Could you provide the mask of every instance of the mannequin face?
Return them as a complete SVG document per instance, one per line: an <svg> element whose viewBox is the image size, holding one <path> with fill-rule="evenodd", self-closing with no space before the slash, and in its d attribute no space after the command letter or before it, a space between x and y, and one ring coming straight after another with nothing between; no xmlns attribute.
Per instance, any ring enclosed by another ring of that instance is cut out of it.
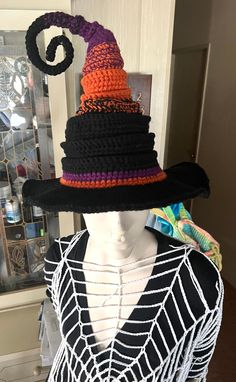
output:
<svg viewBox="0 0 236 382"><path fill-rule="evenodd" d="M100 242L102 242L107 245L114 245L122 247L128 246L135 242L144 229L148 216L149 210L145 210L141 211L124 211L118 212L114 211L110 212L89 214L83 214L86 224L89 233L93 240Z"/></svg>

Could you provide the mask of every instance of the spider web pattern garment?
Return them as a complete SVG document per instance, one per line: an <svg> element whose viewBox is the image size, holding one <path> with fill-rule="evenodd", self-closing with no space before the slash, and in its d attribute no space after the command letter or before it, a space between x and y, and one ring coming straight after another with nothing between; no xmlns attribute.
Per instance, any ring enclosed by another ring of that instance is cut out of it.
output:
<svg viewBox="0 0 236 382"><path fill-rule="evenodd" d="M129 317L125 319L118 315L119 307L110 306L116 318L116 333L105 348L100 348L96 342L90 317L86 292L86 282L83 269L83 260L89 235L87 231L83 231L71 237L57 240L45 259L45 279L48 285L48 292L59 320L62 340L48 378L48 382L134 382L138 381L157 382L177 381L183 382L190 378L196 378L200 381L205 381L209 362L212 356L220 326L222 313L223 287L219 273L209 260L192 248L157 232L158 250L154 258L153 270L147 281L146 287ZM104 286L104 297L109 303L109 297ZM213 292L206 296L206 288L212 288ZM134 263L134 266L142 267L142 261ZM91 264L95 269L99 272L99 264ZM117 266L111 266L112 272L118 272ZM205 280L198 276L205 272ZM195 268L196 259L199 270ZM118 293L122 288L119 284Z"/></svg>

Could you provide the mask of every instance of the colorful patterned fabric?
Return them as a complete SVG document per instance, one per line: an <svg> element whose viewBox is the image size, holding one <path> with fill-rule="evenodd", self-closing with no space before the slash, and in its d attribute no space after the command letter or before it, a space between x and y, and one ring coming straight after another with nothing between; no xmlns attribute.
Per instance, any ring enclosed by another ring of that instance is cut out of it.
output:
<svg viewBox="0 0 236 382"><path fill-rule="evenodd" d="M222 268L222 257L220 253L220 247L218 242L206 231L198 226L194 223L190 214L184 207L183 203L177 203L170 206L164 208L152 209L148 218L147 225L156 229L160 231L165 234L175 238L185 243L191 244L195 246L197 250L202 252L214 262L217 266L220 271Z"/></svg>

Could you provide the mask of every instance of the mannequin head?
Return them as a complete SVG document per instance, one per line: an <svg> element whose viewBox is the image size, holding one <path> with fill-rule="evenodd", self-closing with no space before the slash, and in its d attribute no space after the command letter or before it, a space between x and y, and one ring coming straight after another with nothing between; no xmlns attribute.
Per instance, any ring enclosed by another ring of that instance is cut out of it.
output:
<svg viewBox="0 0 236 382"><path fill-rule="evenodd" d="M110 212L89 214L83 214L86 224L89 233L92 238L98 242L102 242L108 245L113 245L121 247L131 246L137 239L143 231L147 221L149 210L143 210L141 211L123 211L119 212L115 211Z"/></svg>

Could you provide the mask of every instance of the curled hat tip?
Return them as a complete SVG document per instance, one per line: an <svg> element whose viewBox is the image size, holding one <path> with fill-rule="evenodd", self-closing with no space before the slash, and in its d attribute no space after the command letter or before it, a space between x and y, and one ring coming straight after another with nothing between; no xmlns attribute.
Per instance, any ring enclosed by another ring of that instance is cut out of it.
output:
<svg viewBox="0 0 236 382"><path fill-rule="evenodd" d="M88 45L85 63L83 67L83 78L81 82L84 92L81 98L80 113L87 112L89 104L93 106L88 110L102 110L106 112L115 111L117 106L118 110L133 112L139 108L139 104L132 101L130 89L127 82L127 74L123 69L124 63L120 51L113 33L97 22L89 22L80 15L73 16L62 12L49 12L34 21L27 32L26 41L27 52L30 60L37 68L46 73L52 75L56 75L65 71L73 61L74 53L73 47L69 39L63 35L54 37L50 42L46 51L46 59L52 63L55 59L57 47L61 44L65 51L65 57L62 62L55 65L51 65L43 61L40 57L36 41L37 35L43 30L53 26L69 29L71 33L81 36ZM102 109L99 105L100 101L102 104Z"/></svg>
<svg viewBox="0 0 236 382"><path fill-rule="evenodd" d="M49 61L55 60L56 50L59 45L62 45L65 51L65 57L63 61L55 65L49 65L45 62L44 62L40 56L36 40L38 34L45 29L47 29L51 26L55 26L69 29L71 33L79 35L84 38L85 42L88 42L88 51L97 45L105 42L110 43L116 41L112 32L101 25L97 22L89 22L85 20L83 16L79 15L74 16L61 12L48 12L35 20L28 29L26 36L26 47L28 56L32 63L40 70L51 75L56 75L65 71L73 61L74 51L73 47L69 39L65 36L58 36L52 39L48 46L46 56Z"/></svg>

